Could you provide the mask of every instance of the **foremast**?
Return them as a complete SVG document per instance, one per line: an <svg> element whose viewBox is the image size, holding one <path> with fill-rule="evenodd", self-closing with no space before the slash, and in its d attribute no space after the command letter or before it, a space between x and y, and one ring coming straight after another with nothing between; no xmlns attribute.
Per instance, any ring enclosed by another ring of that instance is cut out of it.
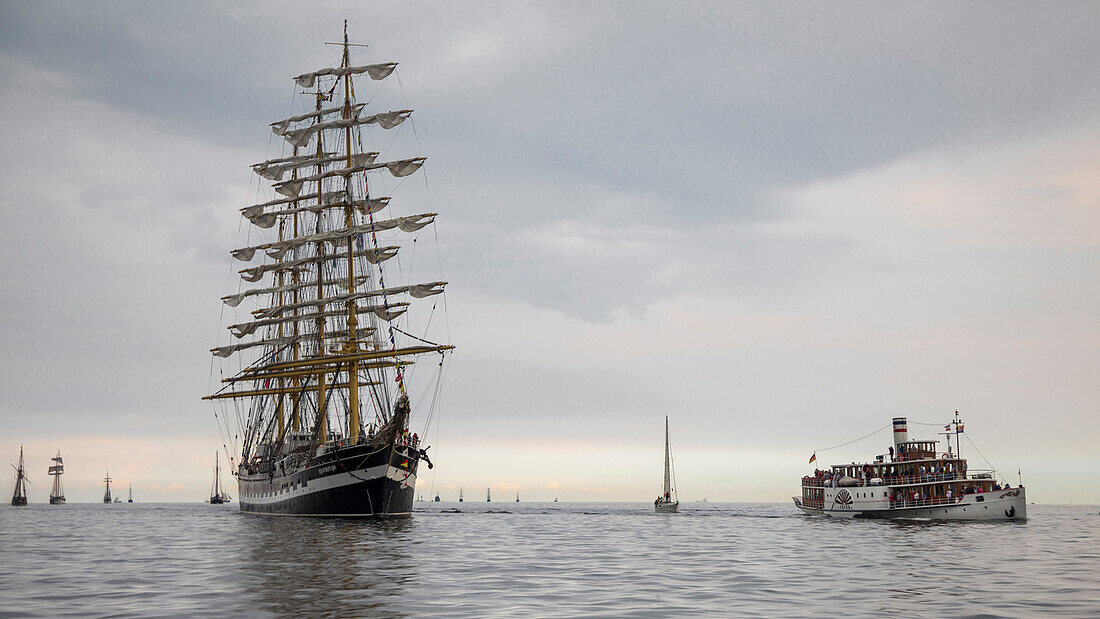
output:
<svg viewBox="0 0 1100 619"><path fill-rule="evenodd" d="M253 165L254 171L273 182L279 198L242 209L242 214L261 230L279 224L277 240L231 251L234 257L247 263L264 253L275 261L240 270L244 282L256 282L270 276L272 286L248 289L222 299L231 308L247 300L260 300L250 319L229 326L232 335L241 342L212 349L215 356L238 359L240 370L223 380L224 388L204 399L235 399L249 403L241 451L243 464L337 441L338 445L363 439L362 389L369 386L367 401L375 410L371 430L386 428L394 440L407 428L409 412L403 368L416 356L435 353L442 355L453 347L414 336L408 345L399 345L394 322L406 312L413 301L443 292L445 281L386 287L384 262L396 256L401 246L379 244L378 234L388 232L414 233L434 222L434 212L377 220L374 215L387 207L391 198L371 195L369 175L386 172L399 179L418 171L425 157L379 162L378 153L362 151L362 125L393 129L405 121L412 109L365 114L365 104L356 102L354 75L382 81L392 73L397 63L352 66L346 26L341 66L299 75L294 80L313 97L313 111L272 123L272 130L292 145L294 154ZM325 107L342 84L343 98L341 105ZM338 424L329 429L330 408L335 407ZM395 407L390 399L396 395L405 405ZM371 324L363 329L360 318L366 317ZM344 217L328 217L335 210ZM292 420L286 424L287 406ZM303 425L312 431L302 435Z"/></svg>

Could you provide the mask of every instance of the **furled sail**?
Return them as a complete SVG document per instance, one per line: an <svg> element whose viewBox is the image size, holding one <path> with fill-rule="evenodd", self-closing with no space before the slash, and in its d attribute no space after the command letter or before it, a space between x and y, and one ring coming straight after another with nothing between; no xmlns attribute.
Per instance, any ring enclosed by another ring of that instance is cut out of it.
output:
<svg viewBox="0 0 1100 619"><path fill-rule="evenodd" d="M312 88L317 77L326 76L342 77L346 75L352 75L366 73L374 80L380 80L389 76L397 66L396 62L348 67L326 68L316 71L299 75L294 78L297 84L303 88Z"/></svg>
<svg viewBox="0 0 1100 619"><path fill-rule="evenodd" d="M261 176L269 180L279 181L286 172L299 168L328 165L335 163L350 163L353 167L373 163L378 155L378 152L365 152L363 153L354 153L349 156L337 154L320 157L293 157L291 161L275 163L266 162L253 165L252 169Z"/></svg>
<svg viewBox="0 0 1100 619"><path fill-rule="evenodd" d="M320 118L329 114L341 112L345 109L342 105L309 112L299 115L290 117L270 124L274 133L278 135L284 135L290 124L316 118ZM353 114L357 114L365 107L366 103L359 103L352 106L352 110Z"/></svg>
<svg viewBox="0 0 1100 619"><path fill-rule="evenodd" d="M298 129L286 131L283 136L292 146L299 147L307 145L314 134L330 129L343 129L363 124L378 124L384 129L391 129L401 124L411 114L413 110L401 110L374 114L367 116L360 116L344 119L338 119L312 125Z"/></svg>
<svg viewBox="0 0 1100 619"><path fill-rule="evenodd" d="M342 260L346 258L346 254L327 254L323 256L314 256L296 260L265 264L241 270L242 279L249 282L259 281L266 272L285 270L290 270L325 261L331 261ZM372 249L358 251L353 253L353 258L362 257L373 264L385 261L395 256L400 248L396 246L381 247L376 250Z"/></svg>
<svg viewBox="0 0 1100 619"><path fill-rule="evenodd" d="M318 181L327 178L340 176L345 178L356 173L385 168L394 176L399 178L411 174L421 167L426 159L425 157L418 157L409 159L378 163L373 163L332 170L292 180L276 183L274 187L276 192L291 198L298 198L305 183Z"/></svg>
<svg viewBox="0 0 1100 619"><path fill-rule="evenodd" d="M258 328L275 325L280 323L303 322L313 322L320 318L325 318L337 316L346 316L349 312L344 309L338 309L321 312L315 312L270 318L231 325L228 328L235 337L242 338L255 332ZM381 319L389 320L404 312L409 303L405 302L389 303L387 307L369 306L360 306L356 308L358 314L373 313ZM359 328L361 332L369 332L373 329Z"/></svg>
<svg viewBox="0 0 1100 619"><path fill-rule="evenodd" d="M446 282L432 282L430 283L395 287L378 290L371 290L332 296L321 299L312 299L284 305L278 305L253 311L253 315L259 318L268 318L277 316L285 312L307 307L322 306L327 304L342 303L353 300L407 292L414 298L422 298L443 292Z"/></svg>
<svg viewBox="0 0 1100 619"><path fill-rule="evenodd" d="M432 223L437 213L426 213L363 224L356 226L302 236L282 241L276 241L256 246L236 249L231 252L234 257L245 262L250 261L258 250L265 250L267 255L275 259L281 258L289 249L309 243L324 242L334 242L361 234L365 234L398 228L405 232L415 232Z"/></svg>
<svg viewBox="0 0 1100 619"><path fill-rule="evenodd" d="M252 289L233 295L222 297L223 302L232 307L237 307L246 297L307 289L317 286L318 281L308 281L271 287ZM385 294L397 294L407 292L416 299L440 293L445 282L435 282L428 284L423 284L385 288L380 290L368 291L367 296L377 296ZM336 284L346 288L346 281L337 280L323 283ZM371 275L358 278L357 285L370 279ZM438 286L438 290L433 289Z"/></svg>
<svg viewBox="0 0 1100 619"><path fill-rule="evenodd" d="M232 353L261 346L271 346L282 347L290 344L297 340L305 340L316 339L316 334L304 333L297 336L289 336L278 338L263 339L237 344L213 348L211 352L216 356L223 358L229 357ZM327 332L323 335L325 339L335 339L347 337L347 331L345 330Z"/></svg>
<svg viewBox="0 0 1100 619"><path fill-rule="evenodd" d="M276 223L278 216L302 212L318 212L323 209L344 207L348 205L347 201L324 202L322 205L310 204L272 212L265 212L261 209L250 208L245 210L244 215L255 225L262 228L271 228ZM374 214L387 206L391 197L383 197L352 201L350 205L363 214Z"/></svg>

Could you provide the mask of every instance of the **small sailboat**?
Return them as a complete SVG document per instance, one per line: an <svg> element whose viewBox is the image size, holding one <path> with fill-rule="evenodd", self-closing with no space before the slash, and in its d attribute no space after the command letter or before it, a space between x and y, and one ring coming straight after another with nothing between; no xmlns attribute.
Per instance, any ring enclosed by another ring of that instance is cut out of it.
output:
<svg viewBox="0 0 1100 619"><path fill-rule="evenodd" d="M133 503L132 490L132 483L130 483L129 488L129 492L128 503Z"/></svg>
<svg viewBox="0 0 1100 619"><path fill-rule="evenodd" d="M66 500L64 494L61 480L61 476L64 472L63 461L58 450L57 456L50 459L55 463L48 468L48 474L54 477L52 488L49 500L50 505L59 504L65 504Z"/></svg>
<svg viewBox="0 0 1100 619"><path fill-rule="evenodd" d="M518 503L520 502L519 494L518 490L517 492L515 502Z"/></svg>
<svg viewBox="0 0 1100 619"><path fill-rule="evenodd" d="M26 484L29 483L25 473L23 451L22 445L21 447L18 467L14 467L16 471L15 487L11 501L12 506L27 506Z"/></svg>
<svg viewBox="0 0 1100 619"><path fill-rule="evenodd" d="M106 487L105 493L103 499L103 504L110 504L113 502L110 487L111 480L108 469L105 479Z"/></svg>
<svg viewBox="0 0 1100 619"><path fill-rule="evenodd" d="M220 482L220 461L218 452L216 452L216 461L213 487L209 501L210 504L223 504L229 502L231 499L227 492L222 489Z"/></svg>
<svg viewBox="0 0 1100 619"><path fill-rule="evenodd" d="M558 499L556 496L553 501L554 503L558 503Z"/></svg>
<svg viewBox="0 0 1100 619"><path fill-rule="evenodd" d="M487 502L491 502L491 488L487 488L487 498L486 500Z"/></svg>
<svg viewBox="0 0 1100 619"><path fill-rule="evenodd" d="M462 487L460 487L460 493L459 497L458 502L462 503L464 500Z"/></svg>
<svg viewBox="0 0 1100 619"><path fill-rule="evenodd" d="M679 501L672 483L668 419L666 414L666 427L664 453L664 463L663 494L654 501L655 512L660 513L678 513Z"/></svg>

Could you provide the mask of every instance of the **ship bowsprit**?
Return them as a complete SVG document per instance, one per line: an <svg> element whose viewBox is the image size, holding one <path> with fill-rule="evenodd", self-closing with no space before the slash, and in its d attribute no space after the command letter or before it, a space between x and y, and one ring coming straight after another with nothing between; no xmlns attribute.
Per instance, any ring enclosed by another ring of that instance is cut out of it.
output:
<svg viewBox="0 0 1100 619"><path fill-rule="evenodd" d="M294 472L249 472L242 470L239 476L239 491L240 509L243 513L329 517L403 517L411 515L419 453L412 447L381 447L377 444L361 444L336 449L314 459L308 467Z"/></svg>

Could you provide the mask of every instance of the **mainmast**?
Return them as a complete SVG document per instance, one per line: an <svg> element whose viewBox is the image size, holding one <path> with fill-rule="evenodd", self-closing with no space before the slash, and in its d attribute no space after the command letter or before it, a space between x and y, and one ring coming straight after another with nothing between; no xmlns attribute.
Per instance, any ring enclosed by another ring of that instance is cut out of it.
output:
<svg viewBox="0 0 1100 619"><path fill-rule="evenodd" d="M343 349L345 353L359 352L357 330L358 325L356 300L354 296L356 289L352 236L348 236L346 243L347 287L350 297L347 303L348 314L347 323L347 343ZM352 441L357 442L360 435L359 386L358 377L359 367L357 358L349 361L348 378L349 410L349 433ZM347 206L345 208L345 226L350 230L354 225L354 210L352 203L351 178L345 176L345 189ZM351 77L349 73L344 75L344 101L342 116L345 120L351 120ZM351 127L350 123L345 129L346 155L346 164L348 168L353 168ZM346 69L350 67L350 59L347 29L347 21L344 20L344 43L342 68ZM369 200L369 185L364 177L365 197Z"/></svg>

